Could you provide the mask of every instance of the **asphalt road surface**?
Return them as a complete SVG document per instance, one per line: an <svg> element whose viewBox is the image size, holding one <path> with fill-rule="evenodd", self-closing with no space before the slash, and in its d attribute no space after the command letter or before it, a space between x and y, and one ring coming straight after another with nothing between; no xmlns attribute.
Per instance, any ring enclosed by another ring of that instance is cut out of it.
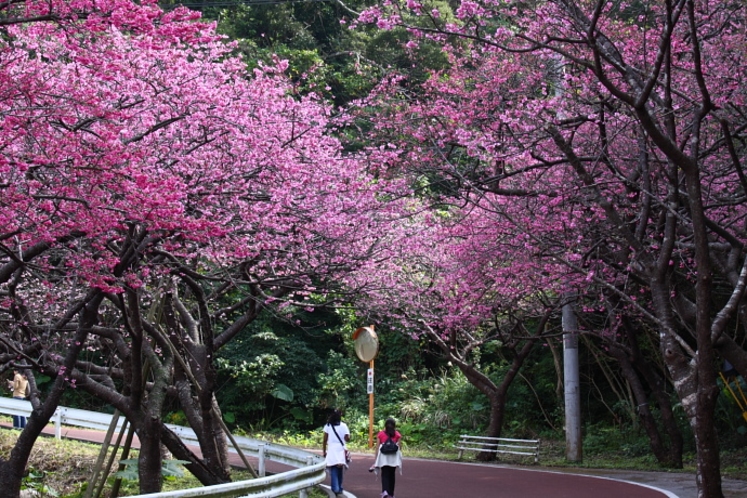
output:
<svg viewBox="0 0 747 498"><path fill-rule="evenodd" d="M402 475L396 474L395 498L681 498L674 494L648 486L606 478L556 472L513 468L487 464L446 462L416 459L404 459ZM359 498L380 498L381 489L379 477L367 471L374 458L368 455L355 455L350 468L344 475L343 488Z"/></svg>

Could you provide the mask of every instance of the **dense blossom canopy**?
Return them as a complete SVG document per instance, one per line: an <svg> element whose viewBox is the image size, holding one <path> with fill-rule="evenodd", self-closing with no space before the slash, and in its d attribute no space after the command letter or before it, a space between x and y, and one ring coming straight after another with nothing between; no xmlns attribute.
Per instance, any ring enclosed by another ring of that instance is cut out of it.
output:
<svg viewBox="0 0 747 498"><path fill-rule="evenodd" d="M673 188L685 195L684 176L678 180L676 169L697 161L714 253L727 265L730 251L744 244L744 176L728 132L740 134L747 91L743 85L745 50L741 8L719 2L698 2L692 14L700 30L699 52L694 54L685 3L679 1L668 15L664 4L618 5L613 2L540 2L530 9L521 2L462 2L450 21L418 2L388 2L364 12L358 21L389 28L406 24L415 37L440 41L452 60L451 69L434 74L416 98L399 91L396 78L381 87L379 103L394 109L377 125L390 140L398 139L404 148L399 166L447 185L446 194L458 192L467 202L462 215L468 228L482 235L491 226L494 258L508 260L514 282L503 286L502 292L531 285L544 290L547 282L526 283L545 273L562 282L567 290L584 292L590 282L617 289L622 299L652 319L656 313L639 295L639 285L647 280L667 238L662 216L677 213L680 240L666 257L673 271L671 294L687 294L696 274L690 215ZM665 44L671 42L672 59L667 81L657 80ZM409 23L413 16L430 19L431 24ZM592 30L602 48L597 52L588 30ZM673 16L671 33L664 28L667 15ZM514 262L527 254L525 268Z"/></svg>
<svg viewBox="0 0 747 498"><path fill-rule="evenodd" d="M156 258L155 266L147 263L156 253L167 254L199 271L208 267L228 268L251 260L250 280L267 281L335 271L363 257L396 208L379 197L394 187L377 182L367 174L364 158L344 155L341 144L329 134L329 108L311 96L298 99L282 73L285 61L246 75L243 60L230 55L231 46L216 36L211 25L195 22L195 13L179 8L165 14L150 2L140 6L123 0L98 5L84 19L8 25L0 54L2 61L0 107L0 173L3 200L0 215L6 271L18 268L14 261L34 259L34 270L20 286L25 294L56 301L91 287L119 293L124 285L139 287L167 260ZM139 239L137 263L122 257L132 239ZM49 5L30 2L26 16L41 15ZM85 9L88 5L63 2L56 8ZM52 10L59 19L67 12ZM4 310L11 305L5 292Z"/></svg>

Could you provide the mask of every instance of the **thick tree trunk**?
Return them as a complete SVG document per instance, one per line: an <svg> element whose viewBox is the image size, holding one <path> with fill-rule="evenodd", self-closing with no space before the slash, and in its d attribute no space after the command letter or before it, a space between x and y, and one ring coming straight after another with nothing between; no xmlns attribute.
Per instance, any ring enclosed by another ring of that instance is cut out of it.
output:
<svg viewBox="0 0 747 498"><path fill-rule="evenodd" d="M181 406L198 438L204 464L210 469L210 473L218 476L221 480L230 481L230 465L228 459L228 449L226 441L226 436L216 416L219 412L213 393L213 386L214 372L203 345L186 343L183 346L188 347L191 369L195 377L189 382L181 381L179 390ZM197 394L193 396L191 386L192 381L197 384L193 386ZM180 377L185 374L182 370Z"/></svg>
<svg viewBox="0 0 747 498"><path fill-rule="evenodd" d="M697 474L698 498L722 498L718 443L713 417L717 390L716 391L714 364L710 362L703 363L700 343L695 358L689 359L678 342L673 338L674 332L669 331L661 334L661 351L681 403L690 423L695 437L697 456ZM700 378L701 371L709 368L712 372L706 372L706 379ZM707 379L708 375L714 379L709 389ZM652 294L656 301L658 292L653 290ZM708 349L711 345L706 345L704 349Z"/></svg>
<svg viewBox="0 0 747 498"><path fill-rule="evenodd" d="M697 401L691 422L693 426L697 451L697 474L699 493L699 498L723 498L720 470L720 458L718 436L716 429L715 417L716 403L719 391L716 381L717 367L714 360L715 356L710 337L710 319L707 327L699 323L698 327L707 329L698 331L698 351L696 360L697 396Z"/></svg>
<svg viewBox="0 0 747 498"><path fill-rule="evenodd" d="M231 466L228 457L229 447L228 438L224 430L224 426L221 422L222 412L214 394L211 397L212 406L213 406L211 419L212 429L217 450L217 455L219 459L219 467L222 471L222 475L228 480L230 479Z"/></svg>
<svg viewBox="0 0 747 498"><path fill-rule="evenodd" d="M163 480L161 471L162 467L161 438L161 424L159 419L154 417L145 416L137 428L137 433L141 444L138 463L139 485L139 490L141 494L154 493L160 492Z"/></svg>
<svg viewBox="0 0 747 498"><path fill-rule="evenodd" d="M504 420L506 396L497 390L490 396L488 396L490 401L490 413L489 422L486 434L489 437L501 437L501 434ZM483 451L477 454L476 459L479 461L493 461L498 459L497 453L487 451Z"/></svg>
<svg viewBox="0 0 747 498"><path fill-rule="evenodd" d="M490 404L490 413L488 426L485 435L488 437L500 437L502 430L504 419L506 398L505 392L501 392L501 386L497 386L491 382L489 383L485 382L482 374L478 372L473 368L464 368L459 366L469 381L488 397ZM497 459L497 453L486 451L482 451L476 455L476 459L480 461L493 461Z"/></svg>
<svg viewBox="0 0 747 498"><path fill-rule="evenodd" d="M160 492L163 483L162 470L163 455L162 450L162 422L161 418L173 369L173 354L167 353L160 359L148 343L143 343L143 356L148 359L147 364L153 377L153 384L142 402L141 415L135 419L137 423L133 424L140 440L141 447L139 455L138 468L141 494Z"/></svg>
<svg viewBox="0 0 747 498"><path fill-rule="evenodd" d="M17 497L20 493L21 484L30 455L36 441L42 431L46 427L59 404L61 395L65 388L63 379L58 379L45 401L41 406L34 408L25 428L21 432L11 452L8 460L0 460L0 487L3 491L2 497Z"/></svg>

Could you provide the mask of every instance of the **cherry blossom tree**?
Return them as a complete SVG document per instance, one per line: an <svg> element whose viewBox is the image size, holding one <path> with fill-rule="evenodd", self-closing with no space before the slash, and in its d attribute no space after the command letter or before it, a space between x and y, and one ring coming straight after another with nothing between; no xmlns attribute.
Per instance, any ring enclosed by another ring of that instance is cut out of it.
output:
<svg viewBox="0 0 747 498"><path fill-rule="evenodd" d="M536 345L562 333L559 329L553 330L552 318L557 324L563 300L557 297L561 288L555 281L556 272L544 271L539 265L545 264L524 249L526 242L514 232L502 232L501 227L474 207L485 204L479 199L473 199L475 205L461 210L455 205L436 213L426 212L410 219L411 234L395 256L374 269L363 266L360 271L351 273L347 279L366 281L365 296L357 302L359 312L365 312L374 320L389 324L416 339L428 341L444 360L458 368L470 383L486 396L490 409L486 436L501 437L509 388L520 373L523 364ZM499 350L506 361L506 371L499 380L487 373L489 369L482 356L486 349ZM478 455L481 460L495 460L495 453L485 452ZM532 276L518 281L516 275L525 272Z"/></svg>
<svg viewBox="0 0 747 498"><path fill-rule="evenodd" d="M508 232L513 231L535 258L564 268L554 273L563 290L586 296L589 310L609 316L604 331L613 341L621 320L630 315L657 331L660 352L695 435L698 454L698 488L700 497L721 497L717 435L714 426L717 354L747 374L747 352L734 340L744 335L745 254L743 229L745 182L742 166L744 117L744 7L741 3L686 0L631 2L553 0L530 2L463 0L455 11L456 20L445 20L425 2L388 2L362 13L358 22L374 23L383 29L406 25L413 35L442 42L452 61L452 69L434 75L420 96L397 94L395 84L383 88L397 104L379 127L391 140L407 138L408 146L398 166L415 167L417 173L457 192ZM428 27L406 23L412 14L431 21ZM491 208L486 210L472 199L488 200ZM535 277L519 269L517 280Z"/></svg>
<svg viewBox="0 0 747 498"><path fill-rule="evenodd" d="M33 381L32 414L8 462L0 462L0 487L17 496L25 463L34 442L68 388L82 389L122 412L140 437L140 491L159 491L162 442L206 484L229 479L224 436L215 396L213 355L265 309L281 314L286 305L313 306L338 287L336 276L381 253L385 240L396 239L403 186L377 179L368 172L369 158L346 154L330 132L330 109L312 95L300 98L283 75L285 61L247 74L243 60L194 13L182 8L163 13L153 2L30 2L2 4L0 136L0 294L1 358L6 367L22 363L53 378L53 387L42 396ZM178 401L201 441L202 458L195 456L162 424L161 414L168 400Z"/></svg>

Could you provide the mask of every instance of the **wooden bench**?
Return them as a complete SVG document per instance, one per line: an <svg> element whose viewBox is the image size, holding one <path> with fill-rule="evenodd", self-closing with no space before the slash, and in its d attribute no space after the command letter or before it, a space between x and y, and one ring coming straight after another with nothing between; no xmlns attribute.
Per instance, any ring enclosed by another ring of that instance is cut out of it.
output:
<svg viewBox="0 0 747 498"><path fill-rule="evenodd" d="M540 439L524 439L502 438L461 435L459 441L455 444L455 448L459 450L459 458L461 459L464 451L490 452L495 453L529 456L533 456L535 463L538 463L540 444Z"/></svg>

